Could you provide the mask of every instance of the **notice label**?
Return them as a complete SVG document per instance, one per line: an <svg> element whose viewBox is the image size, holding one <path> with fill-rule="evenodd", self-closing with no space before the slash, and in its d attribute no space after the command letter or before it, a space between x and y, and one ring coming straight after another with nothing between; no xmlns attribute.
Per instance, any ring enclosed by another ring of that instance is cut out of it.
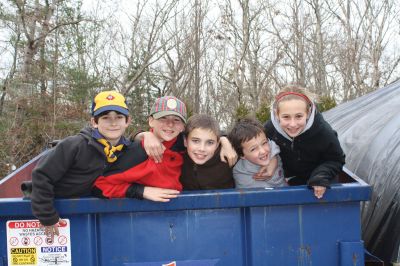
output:
<svg viewBox="0 0 400 266"><path fill-rule="evenodd" d="M38 220L16 220L8 221L6 225L7 229L7 241L8 265L23 265L30 266L34 265L49 266L72 266L71 257L70 228L70 223L69 219L63 219L62 223L57 224L59 231L59 236L54 235L54 241L51 241L51 238L46 237L44 227L43 228Z"/></svg>

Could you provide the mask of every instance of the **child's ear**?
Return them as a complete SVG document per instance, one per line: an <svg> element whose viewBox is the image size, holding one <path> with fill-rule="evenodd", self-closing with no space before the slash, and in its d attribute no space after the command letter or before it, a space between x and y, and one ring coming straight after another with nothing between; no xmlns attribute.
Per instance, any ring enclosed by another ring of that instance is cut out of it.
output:
<svg viewBox="0 0 400 266"><path fill-rule="evenodd" d="M310 108L308 108L306 109L307 113L307 121L309 119L312 113L313 108L312 110L313 106L311 104Z"/></svg>
<svg viewBox="0 0 400 266"><path fill-rule="evenodd" d="M153 128L153 123L155 119L151 116L149 116L149 118L148 122L150 127Z"/></svg>
<svg viewBox="0 0 400 266"><path fill-rule="evenodd" d="M97 128L98 127L97 123L96 123L94 118L92 117L90 120L91 125L93 128Z"/></svg>
<svg viewBox="0 0 400 266"><path fill-rule="evenodd" d="M184 137L184 145L187 149L187 139L188 138Z"/></svg>
<svg viewBox="0 0 400 266"><path fill-rule="evenodd" d="M274 114L275 118L278 122L279 124L280 122L278 111L277 109L274 109Z"/></svg>
<svg viewBox="0 0 400 266"><path fill-rule="evenodd" d="M274 108L273 111L276 118L278 118L279 114L278 116L278 112L277 108Z"/></svg>

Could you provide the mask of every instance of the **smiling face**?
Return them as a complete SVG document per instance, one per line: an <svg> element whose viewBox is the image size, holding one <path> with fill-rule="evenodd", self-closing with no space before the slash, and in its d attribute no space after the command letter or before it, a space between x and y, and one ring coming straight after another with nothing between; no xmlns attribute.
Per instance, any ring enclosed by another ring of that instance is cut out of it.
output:
<svg viewBox="0 0 400 266"><path fill-rule="evenodd" d="M173 139L178 136L180 132L184 131L184 123L178 116L172 115L169 115L156 119L151 116L149 118L149 124L152 129L153 129L153 133L161 142L165 141L169 141Z"/></svg>
<svg viewBox="0 0 400 266"><path fill-rule="evenodd" d="M120 113L114 111L110 111L104 115L99 116L96 123L96 119L92 117L91 122L92 127L97 128L101 135L103 135L107 141L109 141L114 147L118 143L121 137L124 133L126 129L129 125L131 121L130 117L127 118L126 116Z"/></svg>
<svg viewBox="0 0 400 266"><path fill-rule="evenodd" d="M279 123L281 127L287 134L289 136L293 138L299 135L304 129L306 125L307 121L308 114L307 103L300 99L291 99L289 100L285 100L278 103L278 107L276 113L277 118L279 119Z"/></svg>
<svg viewBox="0 0 400 266"><path fill-rule="evenodd" d="M193 129L185 139L185 145L187 148L187 152L189 156L196 164L201 165L205 163L212 158L219 145L219 141L215 133L208 129L198 128Z"/></svg>
<svg viewBox="0 0 400 266"><path fill-rule="evenodd" d="M247 160L257 165L262 166L267 166L269 163L270 146L268 140L265 135L264 133L260 133L255 137L249 140L242 142L241 147L242 145L242 150L243 154L242 158Z"/></svg>

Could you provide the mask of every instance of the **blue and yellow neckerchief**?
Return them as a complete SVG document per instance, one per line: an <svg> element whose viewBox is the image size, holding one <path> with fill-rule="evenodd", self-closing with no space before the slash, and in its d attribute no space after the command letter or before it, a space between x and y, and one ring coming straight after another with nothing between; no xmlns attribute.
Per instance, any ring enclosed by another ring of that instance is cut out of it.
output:
<svg viewBox="0 0 400 266"><path fill-rule="evenodd" d="M117 154L122 150L124 146L128 144L130 142L123 136L121 136L120 140L116 146L112 146L110 142L105 139L103 135L99 132L97 128L92 130L92 137L98 141L98 142L104 146L104 149L103 149L109 163L114 163L117 159Z"/></svg>

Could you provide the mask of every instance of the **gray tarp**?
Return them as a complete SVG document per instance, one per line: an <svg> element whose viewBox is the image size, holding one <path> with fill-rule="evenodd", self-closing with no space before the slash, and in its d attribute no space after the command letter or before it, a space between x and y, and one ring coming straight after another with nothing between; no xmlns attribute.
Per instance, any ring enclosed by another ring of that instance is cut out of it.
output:
<svg viewBox="0 0 400 266"><path fill-rule="evenodd" d="M338 133L341 144L346 154L346 167L373 187L372 200L362 205L362 221L363 239L368 250L386 262L400 262L399 248L400 244L400 116L400 80L386 87L341 105L324 113L326 119Z"/></svg>

